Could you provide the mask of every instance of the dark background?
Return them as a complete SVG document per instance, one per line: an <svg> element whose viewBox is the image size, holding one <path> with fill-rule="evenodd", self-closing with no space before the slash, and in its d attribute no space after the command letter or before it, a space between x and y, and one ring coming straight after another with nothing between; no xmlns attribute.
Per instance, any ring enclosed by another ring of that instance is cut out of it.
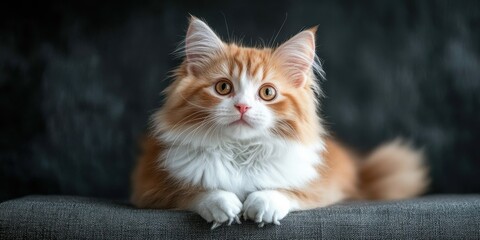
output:
<svg viewBox="0 0 480 240"><path fill-rule="evenodd" d="M204 19L226 40L231 35L247 44L272 41L288 14L283 30L278 34L277 42L283 41L304 28L318 24L318 54L323 61L327 76L322 85L327 97L322 102L326 122L337 137L360 151L367 151L382 142L400 136L425 149L434 179L430 193L480 193L480 1L252 1L40 1L32 2L16 1L0 2L0 200L31 194L69 194L126 199L129 191L129 175L138 152L137 142L146 128L148 117L161 103L160 92L168 83L165 75L180 62L171 55L185 33L189 13Z"/></svg>

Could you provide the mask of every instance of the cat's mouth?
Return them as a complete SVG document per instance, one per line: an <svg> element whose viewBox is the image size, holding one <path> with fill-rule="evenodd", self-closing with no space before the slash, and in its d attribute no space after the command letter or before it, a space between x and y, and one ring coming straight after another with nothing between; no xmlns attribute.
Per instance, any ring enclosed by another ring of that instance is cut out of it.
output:
<svg viewBox="0 0 480 240"><path fill-rule="evenodd" d="M237 120L229 124L229 125L234 126L245 126L252 127L249 123L242 118L241 118Z"/></svg>

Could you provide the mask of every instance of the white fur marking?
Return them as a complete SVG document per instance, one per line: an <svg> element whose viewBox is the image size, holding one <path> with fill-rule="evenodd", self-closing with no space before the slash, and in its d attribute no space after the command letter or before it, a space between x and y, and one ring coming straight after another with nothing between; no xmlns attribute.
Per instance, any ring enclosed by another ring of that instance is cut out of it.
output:
<svg viewBox="0 0 480 240"><path fill-rule="evenodd" d="M200 146L193 143L185 145L176 145L171 147L169 153L165 155L164 167L177 179L190 184L201 186L207 189L220 189L234 193L241 199L245 199L246 195L252 192L264 189L287 188L302 188L311 180L319 176L315 167L321 163L320 153L323 147L314 146L308 147L295 142L275 139L263 139L244 141L237 140L231 141L219 139L209 146Z"/></svg>

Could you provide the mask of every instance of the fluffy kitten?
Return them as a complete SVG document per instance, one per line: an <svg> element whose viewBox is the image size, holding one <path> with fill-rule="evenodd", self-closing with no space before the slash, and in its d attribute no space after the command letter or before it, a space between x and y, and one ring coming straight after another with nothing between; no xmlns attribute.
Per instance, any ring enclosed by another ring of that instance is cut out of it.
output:
<svg viewBox="0 0 480 240"><path fill-rule="evenodd" d="M266 223L278 224L289 212L325 206L346 199L400 199L416 196L425 190L428 182L421 155L399 142L389 143L377 149L365 159L359 161L345 149L327 136L317 113L319 88L314 72L323 74L315 54L315 28L304 30L275 49L267 48L250 48L222 42L206 24L192 16L185 41L185 60L175 72L175 80L165 91L166 97L163 107L154 115L152 136L145 142L144 153L140 158L133 176L133 188L132 203L141 208L183 209L197 212L215 228L224 223L240 222L239 215L257 222L261 226Z"/></svg>

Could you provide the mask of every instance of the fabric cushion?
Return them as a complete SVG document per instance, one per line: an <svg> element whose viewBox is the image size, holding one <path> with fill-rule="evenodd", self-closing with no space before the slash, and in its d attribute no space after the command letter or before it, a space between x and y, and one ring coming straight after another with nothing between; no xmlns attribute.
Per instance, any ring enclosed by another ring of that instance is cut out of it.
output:
<svg viewBox="0 0 480 240"><path fill-rule="evenodd" d="M244 222L240 225L224 226L210 231L210 225L194 213L179 211L153 210L136 209L126 202L71 196L30 196L0 203L0 239L69 239L73 238L128 239L179 239L202 238L241 239L350 239L354 238L365 239L414 239L418 238L441 239L480 239L480 195L433 195L410 200L396 201L364 202L347 202L319 209L292 213L282 220L280 226L267 225L260 229L252 221Z"/></svg>

